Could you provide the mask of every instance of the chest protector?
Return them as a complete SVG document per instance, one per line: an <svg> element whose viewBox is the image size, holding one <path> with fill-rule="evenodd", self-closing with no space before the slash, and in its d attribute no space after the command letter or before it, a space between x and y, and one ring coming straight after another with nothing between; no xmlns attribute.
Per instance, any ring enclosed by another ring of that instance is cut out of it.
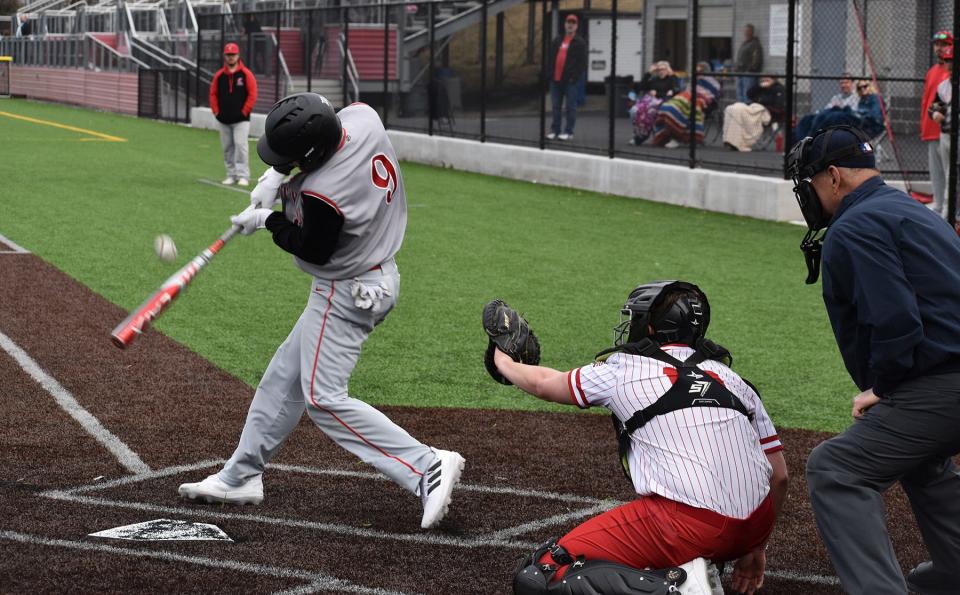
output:
<svg viewBox="0 0 960 595"><path fill-rule="evenodd" d="M724 360L730 358L729 352L715 343L703 340L698 342L695 352L687 360L681 361L662 350L658 343L648 338L638 342L628 343L619 347L614 351L651 358L672 366L677 370L677 377L671 388L652 404L634 413L630 419L622 423L615 413L612 418L618 441L618 455L626 478L632 482L629 468L628 457L631 445L631 435L656 416L686 408L699 407L709 407L734 409L752 421L753 417L747 410L742 401L720 382L706 373L699 365L707 359Z"/></svg>

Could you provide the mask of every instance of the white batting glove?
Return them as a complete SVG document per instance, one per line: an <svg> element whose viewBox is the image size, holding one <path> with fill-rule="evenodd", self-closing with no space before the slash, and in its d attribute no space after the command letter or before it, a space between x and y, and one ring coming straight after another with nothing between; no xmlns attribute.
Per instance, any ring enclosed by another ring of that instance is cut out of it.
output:
<svg viewBox="0 0 960 595"><path fill-rule="evenodd" d="M271 167L258 179L258 184L250 193L250 199L251 205L255 208L260 208L271 209L276 203L278 199L278 191L286 176L280 172Z"/></svg>
<svg viewBox="0 0 960 595"><path fill-rule="evenodd" d="M238 214L230 217L231 223L239 227L241 235L251 235L259 229L265 228L265 221L273 211L269 209L255 209L249 208Z"/></svg>

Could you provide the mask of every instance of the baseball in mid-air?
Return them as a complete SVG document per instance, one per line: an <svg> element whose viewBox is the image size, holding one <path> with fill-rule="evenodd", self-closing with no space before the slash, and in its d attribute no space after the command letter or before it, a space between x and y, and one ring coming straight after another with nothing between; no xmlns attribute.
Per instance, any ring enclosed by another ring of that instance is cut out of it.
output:
<svg viewBox="0 0 960 595"><path fill-rule="evenodd" d="M155 253L160 260L167 263L172 262L176 259L177 253L175 244L172 238L166 234L161 234L155 237L154 245Z"/></svg>

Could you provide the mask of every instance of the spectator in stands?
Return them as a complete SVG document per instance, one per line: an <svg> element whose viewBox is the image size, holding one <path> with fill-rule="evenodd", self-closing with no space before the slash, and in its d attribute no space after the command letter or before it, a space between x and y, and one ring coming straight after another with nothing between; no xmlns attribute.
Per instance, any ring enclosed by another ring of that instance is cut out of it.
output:
<svg viewBox="0 0 960 595"><path fill-rule="evenodd" d="M569 14L565 20L565 35L554 38L551 49L551 58L548 64L552 66L550 88L552 107L552 117L551 132L546 135L548 139L570 140L573 136L578 104L579 82L586 72L587 66L587 46L585 40L577 34L579 19L575 14ZM565 102L566 126L561 130L561 112Z"/></svg>
<svg viewBox="0 0 960 595"><path fill-rule="evenodd" d="M219 123L220 136L227 176L222 183L226 185L237 184L241 186L249 186L249 146L248 142L250 119L257 97L257 84L253 73L243 65L239 55L239 45L231 42L224 46L224 66L215 73L210 87L209 100L211 109Z"/></svg>
<svg viewBox="0 0 960 595"><path fill-rule="evenodd" d="M631 93L630 97L635 103L630 109L630 113L634 136L630 141L630 145L640 145L652 134L659 106L679 91L680 83L668 61L660 61L652 64L638 86L639 93Z"/></svg>
<svg viewBox="0 0 960 595"><path fill-rule="evenodd" d="M939 31L933 37L932 41L937 58L937 62L927 71L922 98L920 132L922 141L927 145L928 153L928 165L933 193L933 209L942 214L946 213L946 208L944 204L944 194L946 186L946 176L940 156L940 126L930 115L929 109L935 98L938 86L950 77L950 71L945 67L942 53L948 47L953 48L954 42L952 34L948 31Z"/></svg>
<svg viewBox="0 0 960 595"><path fill-rule="evenodd" d="M950 164L950 108L952 96L952 84L949 76L938 85L936 95L929 109L930 118L940 125L939 150L944 172L945 188L949 185ZM940 55L944 62L944 66L949 72L952 67L954 46L946 46L941 50ZM945 192L942 209L936 209L939 214L946 218L948 213L948 197Z"/></svg>
<svg viewBox="0 0 960 595"><path fill-rule="evenodd" d="M744 41L738 51L735 66L737 72L744 73L756 73L761 72L763 64L763 49L759 41L755 36L755 27L751 24L746 24L743 29ZM737 76L737 101L748 105L751 101L747 92L757 84L757 78L752 76Z"/></svg>
<svg viewBox="0 0 960 595"><path fill-rule="evenodd" d="M706 62L699 62L696 67L698 75L696 105L692 106L692 91L689 87L663 103L659 108L654 128L654 144L668 148L676 148L682 143L691 143L689 124L691 117L695 119L694 141L702 143L704 131L704 116L707 111L715 109L720 91L720 85L716 78L708 75L710 68Z"/></svg>
<svg viewBox="0 0 960 595"><path fill-rule="evenodd" d="M858 121L853 125L861 130L870 138L878 136L885 128L882 108L880 103L881 99L871 81L867 80L859 80L856 87L859 98L857 107L855 111Z"/></svg>
<svg viewBox="0 0 960 595"><path fill-rule="evenodd" d="M829 112L846 108L856 110L860 98L854 91L854 84L850 73L844 73L839 81L840 93L834 95L822 110L803 116L797 124L794 130L794 139L798 141L825 127L824 123L830 116Z"/></svg>
<svg viewBox="0 0 960 595"><path fill-rule="evenodd" d="M750 151L755 143L760 139L764 127L783 118L785 99L785 87L773 77L760 77L759 82L747 92L750 103L738 102L726 107L724 111L723 134L724 145L733 150L742 151Z"/></svg>
<svg viewBox="0 0 960 595"><path fill-rule="evenodd" d="M15 37L26 37L32 35L32 23L29 19L29 16L25 13L20 13L19 16L19 22L18 27L15 33Z"/></svg>

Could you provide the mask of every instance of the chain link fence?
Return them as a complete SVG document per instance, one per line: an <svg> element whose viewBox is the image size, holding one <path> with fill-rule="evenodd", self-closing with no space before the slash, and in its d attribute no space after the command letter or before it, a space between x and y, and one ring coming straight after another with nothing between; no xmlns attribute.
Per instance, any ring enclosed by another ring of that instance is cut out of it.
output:
<svg viewBox="0 0 960 595"><path fill-rule="evenodd" d="M906 3L889 0L731 0L724 4L703 0L443 0L397 4L344 1L337 7L197 14L196 73L190 77L195 105L206 105L210 77L222 65L223 44L238 43L243 61L256 75L260 92L255 111L263 114L284 94L308 90L323 94L339 108L357 100L375 106L388 128L478 140L769 175L784 176L785 157L793 142L825 125L844 123L859 127L874 141L880 169L888 177L918 184L929 181L934 151L922 137L929 123L923 109L926 75L939 62L932 41L935 32L954 30L953 2L930 0ZM163 104L148 93L151 114ZM163 83L158 79L141 83L148 90Z"/></svg>

